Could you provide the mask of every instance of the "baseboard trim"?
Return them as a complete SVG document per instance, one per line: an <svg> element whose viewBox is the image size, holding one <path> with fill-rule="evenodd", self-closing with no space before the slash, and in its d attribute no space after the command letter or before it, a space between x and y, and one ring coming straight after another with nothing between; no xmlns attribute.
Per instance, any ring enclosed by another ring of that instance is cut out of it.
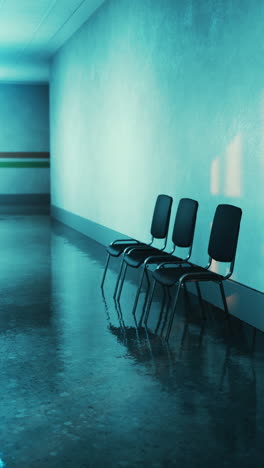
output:
<svg viewBox="0 0 264 468"><path fill-rule="evenodd" d="M230 313L239 319L264 332L264 316L263 312L264 306L264 294L249 287L228 279L224 284L224 287ZM128 236L68 211L51 204L51 216L63 223L80 232L101 244L105 246L110 244L114 239L121 238L127 238ZM214 284L202 283L201 286L203 299L208 302L218 307L223 308L222 300L218 285ZM196 294L195 288L192 288L192 292Z"/></svg>
<svg viewBox="0 0 264 468"><path fill-rule="evenodd" d="M22 205L50 205L50 194L46 193L37 194L33 193L35 194L0 194L0 205L6 206L9 205L21 206Z"/></svg>
<svg viewBox="0 0 264 468"><path fill-rule="evenodd" d="M114 239L121 238L128 238L128 236L99 224L90 220L75 214L52 204L51 207L51 216L74 229L91 238L101 244L105 246L110 244Z"/></svg>

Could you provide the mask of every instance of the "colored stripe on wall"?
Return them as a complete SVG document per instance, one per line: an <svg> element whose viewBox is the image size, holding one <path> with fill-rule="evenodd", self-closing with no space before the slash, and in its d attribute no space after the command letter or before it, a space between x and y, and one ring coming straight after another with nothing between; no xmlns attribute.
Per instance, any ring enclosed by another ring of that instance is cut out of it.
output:
<svg viewBox="0 0 264 468"><path fill-rule="evenodd" d="M50 152L0 152L0 168L50 168Z"/></svg>
<svg viewBox="0 0 264 468"><path fill-rule="evenodd" d="M50 166L50 162L48 161L1 161L0 159L0 168L49 168Z"/></svg>
<svg viewBox="0 0 264 468"><path fill-rule="evenodd" d="M49 159L50 157L50 153L48 152L0 152L0 158L27 158L25 159L31 158L38 159L40 158L45 159Z"/></svg>

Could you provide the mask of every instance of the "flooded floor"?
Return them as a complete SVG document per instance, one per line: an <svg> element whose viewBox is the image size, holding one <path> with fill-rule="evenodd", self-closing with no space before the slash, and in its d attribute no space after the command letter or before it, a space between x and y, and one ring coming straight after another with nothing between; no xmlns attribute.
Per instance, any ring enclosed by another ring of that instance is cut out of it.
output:
<svg viewBox="0 0 264 468"><path fill-rule="evenodd" d="M0 217L1 262L0 329L1 360L0 365L1 391L0 420L0 467L15 468L68 468L119 467L188 468L217 467L263 468L264 419L263 374L264 339L262 333L232 317L229 322L224 319L223 311L204 304L204 309L207 319L203 321L200 306L195 296L188 294L181 298L168 345L160 336L167 326L162 321L157 331L161 301L157 295L154 299L147 330L139 325L144 293L139 304L136 323L131 313L136 287L137 272L128 275L118 308L112 297L119 263L113 259L107 275L103 295L100 287L106 256L105 248L75 231L43 215L4 215Z"/></svg>

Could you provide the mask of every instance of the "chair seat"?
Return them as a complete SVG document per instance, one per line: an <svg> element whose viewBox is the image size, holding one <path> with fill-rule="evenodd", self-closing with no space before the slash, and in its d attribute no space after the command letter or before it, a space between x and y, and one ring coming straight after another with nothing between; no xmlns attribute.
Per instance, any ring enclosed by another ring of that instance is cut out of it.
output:
<svg viewBox="0 0 264 468"><path fill-rule="evenodd" d="M222 280L221 276L211 271L201 267L195 265L183 266L185 267L179 265L178 267L173 267L161 268L157 269L152 273L155 280L165 286L171 286L178 282L179 279L184 275L188 273L192 275L188 279L188 281L192 281L192 279L198 281L217 281ZM203 273L203 275L200 279L197 279L196 273Z"/></svg>
<svg viewBox="0 0 264 468"><path fill-rule="evenodd" d="M140 249L136 250L134 250L125 256L124 260L129 266L137 268L138 267L149 257L154 257L149 259L148 264L156 264L157 262L156 257L159 257L159 262L157 263L160 263L161 259L160 257L162 257L164 261L168 261L168 262L172 261L177 262L177 261L182 262L183 260L167 252L161 251L162 250L156 248L150 247L149 249L145 250L145 248L141 250Z"/></svg>
<svg viewBox="0 0 264 468"><path fill-rule="evenodd" d="M118 243L110 245L107 248L107 252L112 256L118 257L119 255L123 253L124 250L128 247L134 247L145 246L145 244L141 243Z"/></svg>
<svg viewBox="0 0 264 468"><path fill-rule="evenodd" d="M148 257L156 255L163 255L162 251L158 249L153 247L150 247L145 250L145 248L143 249L138 249L134 250L125 256L124 260L129 266L137 268L138 267L145 261ZM164 253L165 257L166 253Z"/></svg>

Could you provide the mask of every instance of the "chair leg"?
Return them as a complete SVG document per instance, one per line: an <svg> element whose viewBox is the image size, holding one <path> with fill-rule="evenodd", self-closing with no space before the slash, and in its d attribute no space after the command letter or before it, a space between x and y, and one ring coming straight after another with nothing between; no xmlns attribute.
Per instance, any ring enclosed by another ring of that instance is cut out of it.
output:
<svg viewBox="0 0 264 468"><path fill-rule="evenodd" d="M145 293L145 297L143 305L143 315L145 312L145 310L148 302L148 298L150 286L151 282L150 281L148 273L148 269L146 267L145 269L145 276L147 280L147 288Z"/></svg>
<svg viewBox="0 0 264 468"><path fill-rule="evenodd" d="M162 319L164 313L164 309L166 302L166 291L167 291L166 287L163 287L163 294L162 305L158 321L155 329L155 333L157 333L159 329Z"/></svg>
<svg viewBox="0 0 264 468"><path fill-rule="evenodd" d="M121 264L119 271L118 277L117 278L114 292L113 297L116 298L117 293L119 285L120 279L121 277L124 264L124 256L123 256Z"/></svg>
<svg viewBox="0 0 264 468"><path fill-rule="evenodd" d="M154 292L156 285L156 280L154 280L153 283L151 291L149 296L149 300L147 305L146 308L145 317L144 322L146 326L147 324L147 323L151 306L152 301L154 293Z"/></svg>
<svg viewBox="0 0 264 468"><path fill-rule="evenodd" d="M168 296L168 300L165 311L165 314L162 327L160 333L160 335L164 335L163 334L166 324L168 317L170 305L172 298L169 287L165 287L167 291Z"/></svg>
<svg viewBox="0 0 264 468"><path fill-rule="evenodd" d="M135 315L139 297L141 289L143 282L145 271L145 266L143 266L143 270L141 276L137 291L136 296L134 302L132 313L134 315ZM149 281L147 277L148 283Z"/></svg>
<svg viewBox="0 0 264 468"><path fill-rule="evenodd" d="M103 288L103 286L106 274L107 271L110 258L110 255L109 252L107 258L104 271L101 283L101 288Z"/></svg>
<svg viewBox="0 0 264 468"><path fill-rule="evenodd" d="M120 324L120 328L126 329L125 328L125 323L124 323L122 311L120 305L116 300L115 302L115 306L117 313L118 319Z"/></svg>
<svg viewBox="0 0 264 468"><path fill-rule="evenodd" d="M219 284L221 293L224 306L224 307L226 318L229 318L229 314L226 298L223 285L221 281Z"/></svg>
<svg viewBox="0 0 264 468"><path fill-rule="evenodd" d="M179 357L181 360L184 345L185 339L188 331L189 323L187 322L185 322L182 334L179 350Z"/></svg>
<svg viewBox="0 0 264 468"><path fill-rule="evenodd" d="M122 277L120 282L119 291L117 297L117 301L121 300L120 299L120 298L122 291L125 278L128 265L127 266L127 262L124 267Z"/></svg>
<svg viewBox="0 0 264 468"><path fill-rule="evenodd" d="M184 303L186 311L186 315L189 316L191 308L190 306L190 302L189 295L186 285L186 283L183 283L183 288L185 299L184 298Z"/></svg>
<svg viewBox="0 0 264 468"><path fill-rule="evenodd" d="M175 313L180 290L181 288L181 282L179 282L175 297L171 315L165 338L166 341L168 341L170 334L172 326Z"/></svg>
<svg viewBox="0 0 264 468"><path fill-rule="evenodd" d="M150 286L150 281L148 273L148 269L146 267L145 269L145 275L148 283L146 292L145 293L145 297L144 301L140 318L139 323L140 327L141 326L145 313L146 307L148 303L149 292ZM134 316L135 318L135 315Z"/></svg>
<svg viewBox="0 0 264 468"><path fill-rule="evenodd" d="M147 282L148 286L147 284L147 291L148 291L150 284L150 279L149 279L147 266L145 264L144 269Z"/></svg>
<svg viewBox="0 0 264 468"><path fill-rule="evenodd" d="M205 321L206 320L206 316L204 310L204 305L201 292L200 286L198 282L195 282L196 286L197 293L199 300L200 306L202 313L202 317Z"/></svg>
<svg viewBox="0 0 264 468"><path fill-rule="evenodd" d="M200 286L198 282L196 281L195 283L198 297L200 302L202 302L202 298Z"/></svg>

